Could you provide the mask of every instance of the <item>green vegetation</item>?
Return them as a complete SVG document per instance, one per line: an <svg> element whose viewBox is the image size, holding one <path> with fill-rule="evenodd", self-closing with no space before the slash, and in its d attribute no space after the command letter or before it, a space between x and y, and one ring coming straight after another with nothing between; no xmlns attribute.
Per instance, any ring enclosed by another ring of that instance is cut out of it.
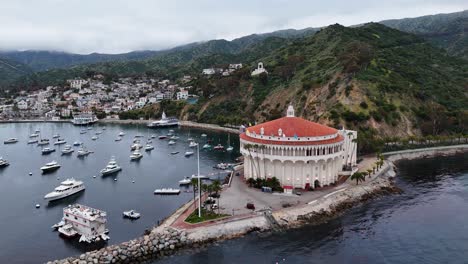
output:
<svg viewBox="0 0 468 264"><path fill-rule="evenodd" d="M200 223L206 221L213 220L229 216L228 214L219 214L212 211L207 211L209 210L202 209L201 217L198 217L198 209L194 211L185 219L185 222L192 223L190 224Z"/></svg>

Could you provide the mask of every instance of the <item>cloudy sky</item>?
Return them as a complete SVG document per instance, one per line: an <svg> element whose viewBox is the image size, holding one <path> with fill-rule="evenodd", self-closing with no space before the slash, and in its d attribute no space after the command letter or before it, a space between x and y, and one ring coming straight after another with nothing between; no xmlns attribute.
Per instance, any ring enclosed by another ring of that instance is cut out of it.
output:
<svg viewBox="0 0 468 264"><path fill-rule="evenodd" d="M93 52L110 53L118 53L144 49L157 50L191 42L220 38L230 39L254 33L270 32L278 29L316 27L337 23L349 25L394 18L412 17L430 14L455 12L468 9L468 0L395 0L387 1L365 0L204 0L38 0L0 0L0 50L23 50L27 49L56 50L85 54Z"/></svg>

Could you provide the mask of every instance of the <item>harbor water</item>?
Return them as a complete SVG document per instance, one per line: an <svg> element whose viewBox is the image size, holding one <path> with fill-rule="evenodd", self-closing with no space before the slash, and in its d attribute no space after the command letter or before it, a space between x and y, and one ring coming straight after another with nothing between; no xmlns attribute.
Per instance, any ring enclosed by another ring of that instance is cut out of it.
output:
<svg viewBox="0 0 468 264"><path fill-rule="evenodd" d="M190 188L183 189L181 195L159 196L153 194L154 189L167 187L178 188L178 181L186 177L197 173L197 162L196 153L190 157L184 157L184 153L189 150L187 138L192 136L202 146L210 139L212 145L221 144L227 147L229 135L214 132L180 128L173 128L178 138L175 145L168 145L169 139L161 140L157 137L168 133L169 129L148 129L142 125L123 126L107 124L104 131L102 125L95 125L89 130L84 127L77 127L67 123L11 123L0 125L0 156L9 161L11 165L0 169L0 263L39 263L70 256L107 245L78 243L78 239L64 239L50 228L62 218L64 207L70 204L79 203L106 211L110 240L107 244L116 244L142 235L146 229L151 228L194 196ZM219 162L231 162L239 155L236 151L239 144L237 135L231 134L229 143L234 146L234 153L211 150L200 149L200 159L201 173L214 179L223 177L224 173L212 167ZM48 203L43 198L63 181L71 177L84 182L87 190L64 199ZM142 135L141 144L145 145L147 137L154 133L157 138L152 139L155 149L150 152L141 151L144 156L139 162L130 161L130 147L136 134ZM57 133L71 145L76 141L82 142L92 153L86 157L78 158L76 154L78 147L74 146L75 152L70 155L62 155L60 151L65 145L56 146L52 144L57 140L51 137ZM40 130L41 137L50 139L50 147L57 150L49 155L41 155L41 147L34 144L27 144L29 137L36 129ZM107 164L113 155L122 169L120 173L103 177L99 173ZM57 171L43 175L39 168L53 160L57 161L61 166ZM132 208L142 214L139 220L132 221L122 217L122 213ZM3 144L3 140L14 137L20 141L14 144ZM125 134L120 142L113 141L122 130ZM98 131L102 131L97 140L90 139ZM86 129L86 134L79 134L82 128ZM35 204L40 204L40 208L36 209ZM179 151L175 156L170 153ZM202 137L202 132L208 136Z"/></svg>

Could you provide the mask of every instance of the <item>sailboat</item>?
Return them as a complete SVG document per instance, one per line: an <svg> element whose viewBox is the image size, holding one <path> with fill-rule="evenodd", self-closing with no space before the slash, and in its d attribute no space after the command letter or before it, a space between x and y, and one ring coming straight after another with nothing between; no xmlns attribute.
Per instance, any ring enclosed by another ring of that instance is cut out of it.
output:
<svg viewBox="0 0 468 264"><path fill-rule="evenodd" d="M230 133L228 133L228 142L227 146L226 151L231 152L229 151L233 151L234 147L233 149L233 146L230 145Z"/></svg>

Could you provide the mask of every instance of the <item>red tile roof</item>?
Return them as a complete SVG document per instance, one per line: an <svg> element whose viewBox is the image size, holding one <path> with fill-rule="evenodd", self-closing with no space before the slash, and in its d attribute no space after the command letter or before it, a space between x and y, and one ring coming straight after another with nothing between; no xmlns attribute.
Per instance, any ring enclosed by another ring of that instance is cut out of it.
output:
<svg viewBox="0 0 468 264"><path fill-rule="evenodd" d="M331 135L337 133L337 130L333 128L313 122L297 117L284 117L278 119L260 124L247 128L251 134L254 132L259 136L262 126L264 129L264 136L278 136L278 131L281 127L282 132L287 137L294 137L295 135L298 137L315 137Z"/></svg>
<svg viewBox="0 0 468 264"><path fill-rule="evenodd" d="M289 140L284 141L280 141L264 139L250 137L248 136L244 133L243 132L240 136L241 139L254 143L264 144L281 145L324 145L336 143L343 141L343 136L339 135L336 138L319 141L287 141Z"/></svg>

